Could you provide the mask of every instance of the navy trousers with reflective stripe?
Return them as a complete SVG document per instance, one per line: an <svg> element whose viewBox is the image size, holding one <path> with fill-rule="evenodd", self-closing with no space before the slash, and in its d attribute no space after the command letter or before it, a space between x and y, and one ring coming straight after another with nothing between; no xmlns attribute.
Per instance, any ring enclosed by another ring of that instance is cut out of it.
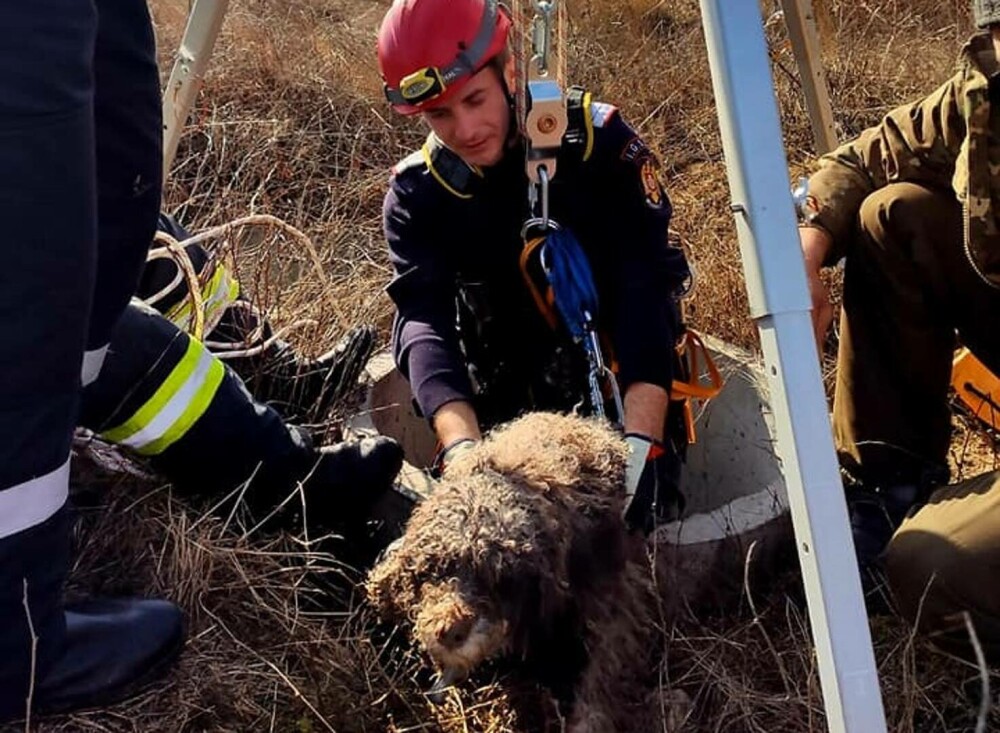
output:
<svg viewBox="0 0 1000 733"><path fill-rule="evenodd" d="M297 429L286 425L275 410L254 400L237 375L227 368L220 383L213 387L211 399L195 421L165 447L148 456L152 465L182 491L206 494L225 494L251 478L255 479L243 499L255 513L267 514L282 497L278 487L289 488L311 468L316 458L309 438ZM107 434L132 420L141 431L159 421L158 429L149 431L146 440L155 441L168 427L176 415L201 396L196 390L170 389L170 400L157 399L172 379L176 388L191 371L181 366L193 339L152 308L131 304L116 324L105 364L98 380L84 390L81 424L97 433ZM194 342L200 358L208 356L206 348ZM144 411L146 416L136 422L135 417ZM142 452L141 443L132 446ZM151 402L156 408L145 409Z"/></svg>
<svg viewBox="0 0 1000 733"><path fill-rule="evenodd" d="M161 121L153 39L145 0L35 0L0 4L0 169L0 219L4 227L0 276L0 323L5 339L0 355L0 718L23 709L32 657L26 606L38 637L37 674L43 675L62 644L63 618L59 603L69 558L70 519L64 504L70 443L78 412L83 354L103 345L137 281L159 206Z"/></svg>

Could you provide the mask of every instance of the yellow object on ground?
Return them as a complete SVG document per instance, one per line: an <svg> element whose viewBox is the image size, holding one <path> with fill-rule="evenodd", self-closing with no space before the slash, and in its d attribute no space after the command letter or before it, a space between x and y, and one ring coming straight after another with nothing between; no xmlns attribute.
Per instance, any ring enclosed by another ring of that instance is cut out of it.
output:
<svg viewBox="0 0 1000 733"><path fill-rule="evenodd" d="M952 385L961 401L979 418L995 429L1000 430L1000 379L995 375L966 348L961 348L956 353L953 364Z"/></svg>

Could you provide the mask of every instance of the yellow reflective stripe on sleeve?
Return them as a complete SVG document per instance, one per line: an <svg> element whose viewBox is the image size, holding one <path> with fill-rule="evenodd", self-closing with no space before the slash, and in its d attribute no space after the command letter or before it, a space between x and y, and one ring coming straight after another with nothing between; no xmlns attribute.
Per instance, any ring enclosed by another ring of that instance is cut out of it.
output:
<svg viewBox="0 0 1000 733"><path fill-rule="evenodd" d="M206 410L224 377L224 366L195 339L189 339L188 347L183 357L153 395L134 415L121 425L100 434L103 439L130 447L143 455L154 455L161 452L182 437Z"/></svg>

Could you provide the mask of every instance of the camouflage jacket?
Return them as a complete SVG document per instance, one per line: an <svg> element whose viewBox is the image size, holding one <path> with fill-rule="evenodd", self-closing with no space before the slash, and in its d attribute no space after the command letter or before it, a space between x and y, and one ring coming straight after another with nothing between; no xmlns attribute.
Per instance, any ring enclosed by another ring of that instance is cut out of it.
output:
<svg viewBox="0 0 1000 733"><path fill-rule="evenodd" d="M909 182L953 190L963 206L965 222L964 247L970 263L983 280L995 287L1000 287L1000 235L997 218L1000 207L1000 109L991 114L989 79L998 73L998 65L989 34L974 35L962 50L958 69L954 76L924 99L892 109L880 123L820 159L819 169L810 179L811 207L816 214L813 224L830 232L835 244L826 264L839 260L852 233L862 201L875 190L893 182Z"/></svg>

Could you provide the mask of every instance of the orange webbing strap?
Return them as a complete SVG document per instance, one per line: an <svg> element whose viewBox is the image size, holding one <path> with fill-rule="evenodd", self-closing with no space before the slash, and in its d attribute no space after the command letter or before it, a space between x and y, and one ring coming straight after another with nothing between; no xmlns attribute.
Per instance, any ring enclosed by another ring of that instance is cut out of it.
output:
<svg viewBox="0 0 1000 733"><path fill-rule="evenodd" d="M528 289L539 311L552 329L556 329L558 324L558 316L555 309L554 296L550 287L546 284L543 291L539 288L536 278L546 278L540 262L541 252L541 246L547 239L542 236L526 240L520 256L520 268ZM532 272L533 267L537 272Z"/></svg>
<svg viewBox="0 0 1000 733"><path fill-rule="evenodd" d="M671 386L670 400L682 402L688 441L691 445L696 442L696 435L691 399L709 400L717 396L722 389L723 381L718 368L699 335L689 327L676 347L679 358L686 361L689 382L674 379ZM708 379L708 383L701 382L702 366Z"/></svg>

